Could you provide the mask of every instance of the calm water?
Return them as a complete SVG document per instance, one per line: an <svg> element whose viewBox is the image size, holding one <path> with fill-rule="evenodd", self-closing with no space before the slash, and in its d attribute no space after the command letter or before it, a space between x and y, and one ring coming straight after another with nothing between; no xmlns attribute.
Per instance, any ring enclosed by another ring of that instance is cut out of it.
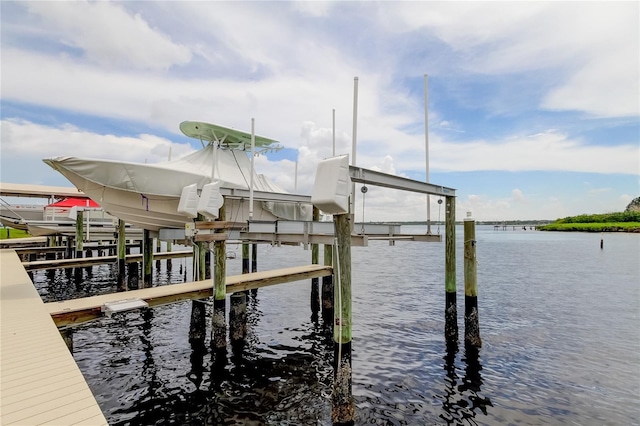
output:
<svg viewBox="0 0 640 426"><path fill-rule="evenodd" d="M638 425L640 420L640 234L604 234L604 250L600 250L600 234L497 231L480 225L477 230L479 305L482 347L478 353L465 353L464 345L447 350L444 340L444 244L399 242L392 248L385 242L374 242L365 248L353 248L353 390L358 424L398 425L471 424ZM140 312L129 312L78 327L74 335L74 356L111 425L175 424L330 425L333 340L322 322L311 315L309 281L264 288L248 303L248 336L244 349L229 349L227 359L220 363L207 348L191 347L188 336L191 301ZM113 291L114 268L106 265L95 268L78 283L63 271L36 273L33 280L46 301ZM279 247L259 246L258 265L260 270L310 263L311 251L289 247ZM156 283L182 282L191 261L174 259L171 274L164 264L154 277ZM462 228L457 229L459 323L461 339L464 334L463 303ZM228 274L240 273L240 246L228 245L239 257L228 262Z"/></svg>

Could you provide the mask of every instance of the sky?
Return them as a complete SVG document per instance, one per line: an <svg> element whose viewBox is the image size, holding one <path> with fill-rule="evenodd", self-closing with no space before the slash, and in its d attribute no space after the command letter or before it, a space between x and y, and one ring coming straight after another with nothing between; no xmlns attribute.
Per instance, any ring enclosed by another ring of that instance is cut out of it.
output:
<svg viewBox="0 0 640 426"><path fill-rule="evenodd" d="M291 193L311 194L318 162L333 155L335 110L335 155L352 154L354 77L358 77L356 165L456 189L456 217L461 220L469 210L477 220L549 220L572 215L622 211L640 192L640 2L510 2L272 1L16 2L0 1L0 56L1 182L71 186L64 177L43 163L41 159L64 155L153 163L184 155L200 148L200 142L182 135L178 127L181 121L203 121L250 132L253 117L257 134L278 140L285 149L256 157L255 168ZM356 185L356 221L427 220L426 195L373 187L364 195ZM425 74L428 78L429 178L426 171L425 104ZM437 197L431 197L431 220L445 220Z"/></svg>

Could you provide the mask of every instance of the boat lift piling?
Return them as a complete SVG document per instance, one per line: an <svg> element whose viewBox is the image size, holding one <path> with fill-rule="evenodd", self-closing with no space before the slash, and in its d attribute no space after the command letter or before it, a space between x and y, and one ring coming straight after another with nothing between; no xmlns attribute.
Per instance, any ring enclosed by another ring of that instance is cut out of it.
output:
<svg viewBox="0 0 640 426"><path fill-rule="evenodd" d="M457 305L456 294L456 250L455 245L456 241L455 230L455 197L446 195L445 200L445 296L445 339L448 344L458 343Z"/></svg>
<svg viewBox="0 0 640 426"><path fill-rule="evenodd" d="M213 277L214 295L214 302L212 318L212 346L217 350L223 350L226 346L226 273L226 244L225 240L214 241L214 260L215 264ZM219 218L215 221L225 221L226 217L226 209L224 203L219 210ZM224 229L216 229L216 233L224 232Z"/></svg>
<svg viewBox="0 0 640 426"><path fill-rule="evenodd" d="M191 303L191 312L189 334L189 342L193 344L197 343L201 347L204 343L206 332L206 307L204 299L194 299ZM201 281L206 279L206 271L203 263L205 262L204 249L205 242L197 242L194 244L193 259L193 273L194 281ZM198 215L200 220L204 219L202 215Z"/></svg>
<svg viewBox="0 0 640 426"><path fill-rule="evenodd" d="M481 347L482 343L480 336L478 310L477 297L478 293L477 282L477 266L476 249L475 226L475 221L471 216L471 212L467 212L467 216L464 220L464 270L465 292L465 346Z"/></svg>
<svg viewBox="0 0 640 426"><path fill-rule="evenodd" d="M355 420L355 409L352 391L352 316L351 277L351 234L350 213L335 214L334 219L336 239L336 261L337 273L334 269L334 274L337 278L334 290L334 303L336 308L334 312L334 380L332 392L332 421L334 425L353 425Z"/></svg>

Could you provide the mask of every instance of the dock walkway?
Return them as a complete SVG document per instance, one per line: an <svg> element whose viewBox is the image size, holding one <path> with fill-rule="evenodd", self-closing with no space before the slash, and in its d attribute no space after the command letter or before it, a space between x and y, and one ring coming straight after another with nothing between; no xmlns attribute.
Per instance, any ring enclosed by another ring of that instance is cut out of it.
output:
<svg viewBox="0 0 640 426"><path fill-rule="evenodd" d="M108 425L93 395L34 286L15 252L11 250L0 250L0 319L0 424L5 425Z"/></svg>

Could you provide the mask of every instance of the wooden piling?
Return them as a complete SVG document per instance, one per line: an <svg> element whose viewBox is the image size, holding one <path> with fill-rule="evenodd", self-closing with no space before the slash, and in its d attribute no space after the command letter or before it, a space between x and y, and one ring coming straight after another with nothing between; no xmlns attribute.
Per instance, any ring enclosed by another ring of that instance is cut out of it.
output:
<svg viewBox="0 0 640 426"><path fill-rule="evenodd" d="M216 349L221 349L226 348L226 253L226 241L214 241L214 260L215 264L213 284L214 288L214 308L212 316L212 346ZM217 220L226 220L226 209L224 205L219 209L219 217ZM224 229L219 229L214 232L224 232Z"/></svg>
<svg viewBox="0 0 640 426"><path fill-rule="evenodd" d="M250 255L249 244L247 243L243 243L242 246L242 272L243 274L251 272L250 271Z"/></svg>
<svg viewBox="0 0 640 426"><path fill-rule="evenodd" d="M456 291L456 251L455 246L456 242L455 227L455 197L447 196L445 199L445 291L445 339L449 342L458 340L457 310Z"/></svg>
<svg viewBox="0 0 640 426"><path fill-rule="evenodd" d="M252 272L256 272L258 271L257 258L257 247L258 247L257 243L253 243L252 246L252 250L251 257L252 255L251 270Z"/></svg>
<svg viewBox="0 0 640 426"><path fill-rule="evenodd" d="M203 299L192 300L191 307L191 315L189 333L189 343L204 343L206 330L206 306Z"/></svg>
<svg viewBox="0 0 640 426"><path fill-rule="evenodd" d="M252 245L251 256L251 271L253 272L257 272L258 270L257 259L257 255L258 247L257 243L253 243ZM258 292L258 288L251 290L251 295L256 296Z"/></svg>
<svg viewBox="0 0 640 426"><path fill-rule="evenodd" d="M156 251L157 253L161 252L161 240L158 238L155 239L156 243ZM157 259L156 262L156 269L158 269L158 271L161 267L161 263L160 259Z"/></svg>
<svg viewBox="0 0 640 426"><path fill-rule="evenodd" d="M319 278L312 278L311 283L311 287L310 302L311 310L313 314L317 314L320 308L319 282ZM314 264L319 264L319 244L311 244L311 251L312 256L311 263ZM312 220L315 222L319 221L320 213L319 209L314 206Z"/></svg>
<svg viewBox="0 0 640 426"><path fill-rule="evenodd" d="M65 259L69 259L73 258L73 237L67 235L66 240L66 248L64 256Z"/></svg>
<svg viewBox="0 0 640 426"><path fill-rule="evenodd" d="M353 425L355 420L355 410L352 392L352 368L351 343L352 339L351 318L351 230L349 214L336 214L334 218L335 232L337 240L337 251L336 256L337 262L334 273L335 278L334 304L335 308L334 319L334 379L332 393L332 424L337 425Z"/></svg>
<svg viewBox="0 0 640 426"><path fill-rule="evenodd" d="M199 257L197 262L199 270L197 272L198 280L202 280L206 279L207 259L206 253L207 249L207 243L203 242L198 242L197 245L198 249L197 252Z"/></svg>
<svg viewBox="0 0 640 426"><path fill-rule="evenodd" d="M85 258L92 258L93 256L93 251L91 248L87 248L85 254ZM92 277L92 271L93 267L92 266L88 266L84 268L86 270L89 277Z"/></svg>
<svg viewBox="0 0 640 426"><path fill-rule="evenodd" d="M126 255L126 246L125 223L122 219L118 219L117 230L118 228L117 243L117 254L118 258L117 269L117 291L123 291L127 290L126 275L126 261L125 263Z"/></svg>
<svg viewBox="0 0 640 426"><path fill-rule="evenodd" d="M465 345L469 345L475 347L481 347L482 343L480 336L477 297L478 292L477 285L477 266L476 249L475 226L475 220L468 216L464 221L464 269L465 291Z"/></svg>
<svg viewBox="0 0 640 426"><path fill-rule="evenodd" d="M143 233L143 287L147 288L152 287L152 281L153 259L153 238L152 238L149 230L145 229Z"/></svg>
<svg viewBox="0 0 640 426"><path fill-rule="evenodd" d="M139 272L139 262L133 262L128 264L128 270L127 274L128 288L131 289L137 289L140 287L139 280L140 273Z"/></svg>
<svg viewBox="0 0 640 426"><path fill-rule="evenodd" d="M79 210L81 211L77 211L76 221L75 244L75 258L82 258L83 244L84 233L83 222L83 211Z"/></svg>
<svg viewBox="0 0 640 426"><path fill-rule="evenodd" d="M191 314L189 334L189 341L193 344L197 343L204 344L206 333L206 307L204 298L197 300L192 300L191 307ZM206 279L205 256L205 242L196 242L193 254L193 277L194 281L201 281ZM204 220L204 216L198 214L198 221Z"/></svg>
<svg viewBox="0 0 640 426"><path fill-rule="evenodd" d="M246 296L245 292L239 292L231 294L230 298L229 323L229 330L230 340L232 344L243 341L246 335L247 326L246 323Z"/></svg>
<svg viewBox="0 0 640 426"><path fill-rule="evenodd" d="M326 276L322 278L322 317L325 324L332 324L334 312L333 305L333 297L334 299L333 290L334 289L333 282L333 276ZM324 245L324 266L332 266L333 262L333 249L331 245Z"/></svg>

